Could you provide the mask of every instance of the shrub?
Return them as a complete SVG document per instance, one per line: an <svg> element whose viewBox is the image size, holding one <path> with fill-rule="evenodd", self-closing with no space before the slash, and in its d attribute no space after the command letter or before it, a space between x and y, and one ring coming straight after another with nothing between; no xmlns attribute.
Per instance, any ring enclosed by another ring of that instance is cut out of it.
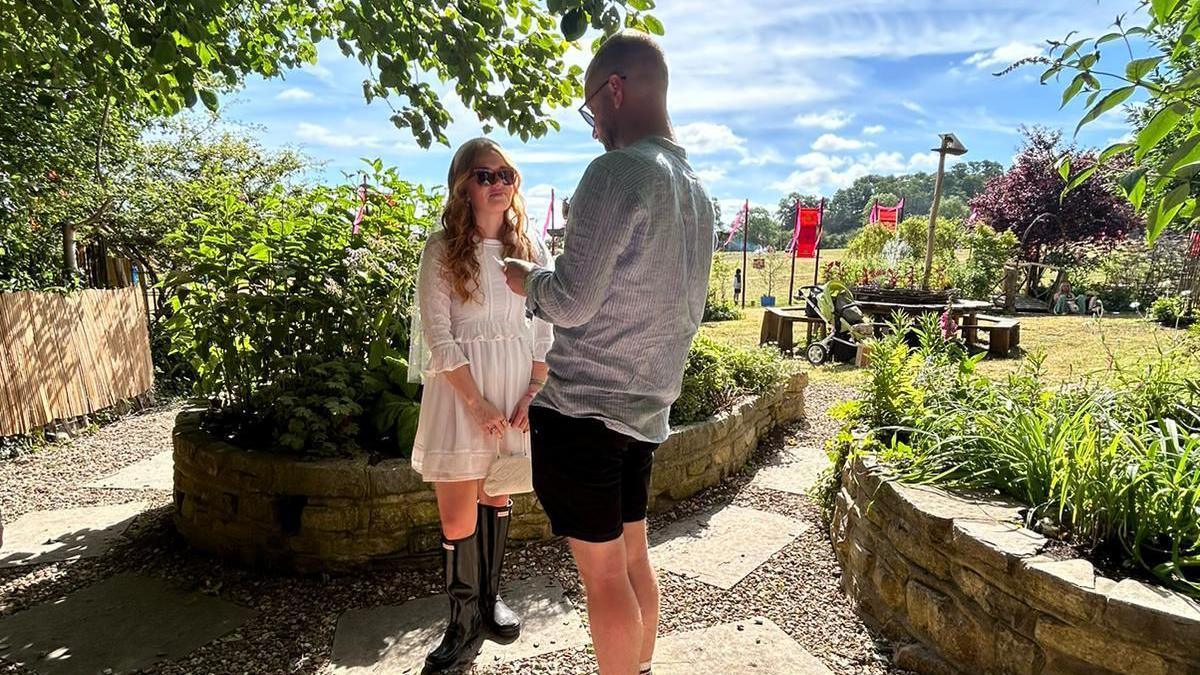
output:
<svg viewBox="0 0 1200 675"><path fill-rule="evenodd" d="M1186 320L1190 324L1193 313L1187 298L1181 295L1159 297L1151 305L1149 311L1151 318L1163 325L1170 327L1175 326L1182 320Z"/></svg>
<svg viewBox="0 0 1200 675"><path fill-rule="evenodd" d="M966 262L955 267L952 275L954 286L959 289L964 297L986 300L991 292L1002 279L1005 265L1016 254L1019 244L1017 237L1010 231L997 233L985 224L979 223L965 236L965 245L970 251Z"/></svg>
<svg viewBox="0 0 1200 675"><path fill-rule="evenodd" d="M371 211L358 234L350 231L357 200L353 187L286 192L281 186L254 206L229 196L217 212L172 236L171 243L181 255L180 268L164 281L172 314L165 324L173 352L189 359L196 375L193 392L215 402L207 421L221 432L250 447L264 447L305 456L325 456L353 453L368 445L393 455L411 451L411 431L417 408L416 389L395 375L407 352L408 315L420 245L419 233L431 227L440 202L421 188L401 181L376 163Z"/></svg>
<svg viewBox="0 0 1200 675"><path fill-rule="evenodd" d="M788 366L777 350L768 346L752 349L730 347L705 336L697 336L690 350L679 397L671 408L670 424L677 427L702 421L732 408L742 397L766 393L782 382L788 376Z"/></svg>
<svg viewBox="0 0 1200 675"><path fill-rule="evenodd" d="M703 318L703 322L716 322L738 320L742 318L742 314L732 300L726 299L719 299L711 288L707 294Z"/></svg>

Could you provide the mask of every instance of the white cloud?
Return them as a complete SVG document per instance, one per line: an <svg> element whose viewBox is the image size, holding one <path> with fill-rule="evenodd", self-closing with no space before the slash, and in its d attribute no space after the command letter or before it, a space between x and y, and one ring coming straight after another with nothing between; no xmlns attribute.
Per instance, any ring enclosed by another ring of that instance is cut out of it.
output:
<svg viewBox="0 0 1200 675"><path fill-rule="evenodd" d="M882 133L886 131L886 127L883 125L871 125L863 128L862 130L862 134L867 135L877 135Z"/></svg>
<svg viewBox="0 0 1200 675"><path fill-rule="evenodd" d="M835 152L839 151L856 150L870 146L872 144L864 141L846 138L833 134L823 134L811 146L813 150L820 151L831 151Z"/></svg>
<svg viewBox="0 0 1200 675"><path fill-rule="evenodd" d="M692 155L704 155L727 151L745 152L745 139L738 136L727 125L704 122L697 122L675 128L676 136L682 146Z"/></svg>
<svg viewBox="0 0 1200 675"><path fill-rule="evenodd" d="M796 126L818 128L829 130L834 130L839 129L847 125L854 117L854 114L839 110L831 110L821 113L810 113L798 115L793 121Z"/></svg>
<svg viewBox="0 0 1200 675"><path fill-rule="evenodd" d="M541 150L532 150L521 148L508 150L513 159L518 165L533 164L572 164L576 163L587 164L598 155L594 152L585 152Z"/></svg>
<svg viewBox="0 0 1200 675"><path fill-rule="evenodd" d="M814 194L824 194L848 186L861 177L873 174L887 175L925 171L936 166L936 154L916 153L906 159L901 152L881 152L873 154L867 153L854 158L828 155L820 152L812 152L798 157L795 163L803 168L793 172L786 178L771 184L772 189L786 192L795 191Z"/></svg>
<svg viewBox="0 0 1200 675"><path fill-rule="evenodd" d="M794 163L799 166L809 168L837 168L849 162L848 158L833 156L820 152L810 152L795 158Z"/></svg>
<svg viewBox="0 0 1200 675"><path fill-rule="evenodd" d="M351 134L337 133L321 125L305 122L297 123L295 134L302 141L320 145L342 148L376 148L381 146L380 138L373 136L356 136Z"/></svg>
<svg viewBox="0 0 1200 675"><path fill-rule="evenodd" d="M901 105L905 108L913 112L920 114L925 114L925 109L919 104L915 102L906 100L901 102Z"/></svg>
<svg viewBox="0 0 1200 675"><path fill-rule="evenodd" d="M745 166L764 166L768 164L780 164L786 161L782 154L773 147L769 147L764 150L754 152L746 151L745 155L739 164Z"/></svg>
<svg viewBox="0 0 1200 675"><path fill-rule="evenodd" d="M696 175L702 182L710 184L722 180L727 174L727 169L720 167L713 166L699 169L696 170Z"/></svg>
<svg viewBox="0 0 1200 675"><path fill-rule="evenodd" d="M1004 68L1022 59L1043 54L1044 50L1037 45L1025 42L1014 41L997 47L990 51L977 52L965 60L963 64L975 66L977 69Z"/></svg>
<svg viewBox="0 0 1200 675"><path fill-rule="evenodd" d="M275 96L275 100L282 101L302 101L314 99L314 94L307 90L301 87L291 87L281 92Z"/></svg>

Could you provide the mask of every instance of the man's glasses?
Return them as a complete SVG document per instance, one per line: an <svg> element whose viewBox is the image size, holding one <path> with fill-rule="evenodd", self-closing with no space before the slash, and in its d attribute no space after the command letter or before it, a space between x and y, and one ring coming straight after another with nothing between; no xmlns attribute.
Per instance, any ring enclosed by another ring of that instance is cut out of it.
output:
<svg viewBox="0 0 1200 675"><path fill-rule="evenodd" d="M474 169L473 174L474 178L480 186L489 186L495 184L498 180L506 186L511 186L515 183L516 177L516 173L512 169L505 168L495 171L487 169Z"/></svg>
<svg viewBox="0 0 1200 675"><path fill-rule="evenodd" d="M580 114L588 125L593 128L595 127L595 120L594 116L587 108L588 103L608 85L607 78L604 83L589 95L578 109ZM618 74L621 80L627 80L626 76Z"/></svg>

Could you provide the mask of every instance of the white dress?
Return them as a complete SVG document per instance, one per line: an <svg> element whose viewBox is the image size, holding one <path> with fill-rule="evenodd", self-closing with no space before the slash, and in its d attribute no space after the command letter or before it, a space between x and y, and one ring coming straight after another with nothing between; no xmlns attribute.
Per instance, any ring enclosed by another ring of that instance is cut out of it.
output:
<svg viewBox="0 0 1200 675"><path fill-rule="evenodd" d="M445 248L443 232L431 236L422 255L418 278L417 297L424 340L432 355L423 372L424 387L411 465L427 482L484 479L496 453L530 455L529 434L511 427L500 440L483 432L443 373L467 364L481 395L509 419L528 390L533 361L544 362L553 340L552 326L541 320L527 318L524 298L512 293L495 258L503 258L503 244L497 240L481 240L475 252L480 264L479 289L474 299L465 304L439 272ZM537 264L549 267L552 261L543 246L534 239Z"/></svg>

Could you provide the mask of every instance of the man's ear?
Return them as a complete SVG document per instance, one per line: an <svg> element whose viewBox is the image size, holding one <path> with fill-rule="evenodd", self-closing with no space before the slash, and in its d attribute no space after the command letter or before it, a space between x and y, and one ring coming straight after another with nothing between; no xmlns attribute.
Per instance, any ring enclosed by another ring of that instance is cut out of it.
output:
<svg viewBox="0 0 1200 675"><path fill-rule="evenodd" d="M625 83L619 75L614 74L609 77L609 85L613 90L613 101L614 109L620 109L623 103Z"/></svg>

